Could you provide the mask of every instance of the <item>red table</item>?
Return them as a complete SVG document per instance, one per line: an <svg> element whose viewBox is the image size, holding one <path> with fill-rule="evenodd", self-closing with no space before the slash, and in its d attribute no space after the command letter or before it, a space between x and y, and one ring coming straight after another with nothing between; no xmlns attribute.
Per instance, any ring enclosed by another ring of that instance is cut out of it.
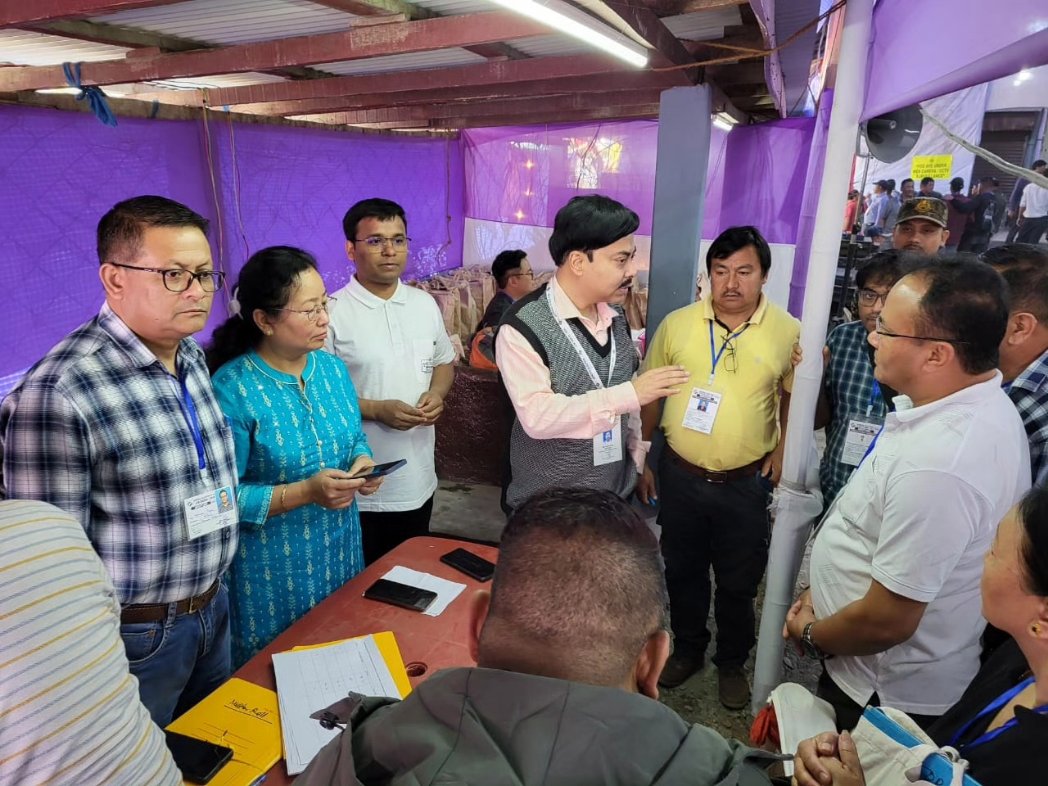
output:
<svg viewBox="0 0 1048 786"><path fill-rule="evenodd" d="M490 582L481 583L440 562L440 556L460 546L494 563L497 559L498 548L445 538L419 537L405 542L370 566L310 611L236 672L235 676L271 689L276 689L271 655L301 645L318 644L386 630L393 631L413 687L439 669L474 665L469 650L469 623L473 597L478 590L490 587ZM397 564L468 585L440 616L434 617L363 598L362 592ZM266 786L282 786L292 782L281 759L268 773ZM342 697L331 697L332 704Z"/></svg>

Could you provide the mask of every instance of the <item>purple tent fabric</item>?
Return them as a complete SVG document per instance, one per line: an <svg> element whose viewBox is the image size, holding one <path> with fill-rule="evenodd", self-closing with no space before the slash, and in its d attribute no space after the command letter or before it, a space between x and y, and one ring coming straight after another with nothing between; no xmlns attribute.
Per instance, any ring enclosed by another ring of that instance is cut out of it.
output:
<svg viewBox="0 0 1048 786"><path fill-rule="evenodd" d="M201 123L121 118L118 128L104 126L89 114L13 106L0 108L0 132L4 141L0 156L0 229L7 244L4 264L0 266L0 287L6 294L5 308L0 313L0 333L8 338L0 355L0 396L8 390L23 372L68 332L96 312L102 301L94 234L98 220L115 202L144 193L156 193L181 201L212 220L211 244L232 280L250 252L275 243L298 245L316 254L330 289L349 279L340 217L353 201L370 196L387 196L406 206L412 243L408 276L421 275L460 264L463 212L462 155L460 141L363 136L316 129L234 124L232 137L229 124L217 119L210 122L219 209L215 209ZM224 297L218 297L208 331L225 316Z"/></svg>
<svg viewBox="0 0 1048 786"><path fill-rule="evenodd" d="M759 228L769 242L793 244L796 240L798 220L808 167L809 150L815 123L814 118L789 118L751 126L738 126L729 134L727 142L722 203L719 219L720 229L738 225L753 225Z"/></svg>
<svg viewBox="0 0 1048 786"><path fill-rule="evenodd" d="M867 87L862 119L868 119L895 109L1048 63L1048 11L1043 0L998 0L989 4L983 0L880 0L874 10L872 36L867 73Z"/></svg>

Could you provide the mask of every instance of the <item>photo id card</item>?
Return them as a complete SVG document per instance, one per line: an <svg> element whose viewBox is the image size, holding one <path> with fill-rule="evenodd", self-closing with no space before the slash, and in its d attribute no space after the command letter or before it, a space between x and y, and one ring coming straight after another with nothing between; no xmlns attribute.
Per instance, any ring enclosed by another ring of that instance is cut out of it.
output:
<svg viewBox="0 0 1048 786"><path fill-rule="evenodd" d="M601 466L623 460L623 444L621 430L621 419L617 418L614 427L593 437L593 456L594 466Z"/></svg>
<svg viewBox="0 0 1048 786"><path fill-rule="evenodd" d="M858 466L861 462L882 427L881 424L860 419L851 419L848 424L845 440L841 456L841 463L850 466Z"/></svg>
<svg viewBox="0 0 1048 786"><path fill-rule="evenodd" d="M236 524L239 519L235 495L231 486L225 486L196 495L185 500L183 504L185 511L188 539L192 540Z"/></svg>
<svg viewBox="0 0 1048 786"><path fill-rule="evenodd" d="M698 388L693 388L686 409L682 425L686 428L705 434L711 434L720 404L722 400L722 394L714 391Z"/></svg>

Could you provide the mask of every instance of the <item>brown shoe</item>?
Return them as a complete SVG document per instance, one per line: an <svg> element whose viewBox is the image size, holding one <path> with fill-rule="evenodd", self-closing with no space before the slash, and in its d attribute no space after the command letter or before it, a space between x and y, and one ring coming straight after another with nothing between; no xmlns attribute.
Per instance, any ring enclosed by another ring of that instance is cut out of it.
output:
<svg viewBox="0 0 1048 786"><path fill-rule="evenodd" d="M702 669L704 665L704 656L687 656L674 653L668 660L658 680L659 686L669 689L678 687L694 674Z"/></svg>
<svg viewBox="0 0 1048 786"><path fill-rule="evenodd" d="M720 668L718 672L718 687L719 699L723 706L729 709L736 710L744 709L749 703L751 695L749 683L743 669L737 666L729 667Z"/></svg>

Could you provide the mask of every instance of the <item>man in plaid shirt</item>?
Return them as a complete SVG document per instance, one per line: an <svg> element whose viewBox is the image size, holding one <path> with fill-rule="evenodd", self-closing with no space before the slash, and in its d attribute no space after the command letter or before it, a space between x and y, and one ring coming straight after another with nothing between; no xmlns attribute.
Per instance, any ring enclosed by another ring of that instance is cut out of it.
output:
<svg viewBox="0 0 1048 786"><path fill-rule="evenodd" d="M1011 297L1009 319L1005 337L1000 346L999 366L1004 378L1006 391L1018 410L1028 436L1033 478L1038 485L1044 482L1048 473L1048 252L1034 245L1015 243L995 247L983 253L982 259L1001 273L1008 285Z"/></svg>
<svg viewBox="0 0 1048 786"><path fill-rule="evenodd" d="M865 445L883 423L888 410L888 398L874 380L872 353L867 337L874 328L889 291L906 270L897 249L874 254L856 274L858 320L840 325L831 332L827 340L824 382L820 397L815 428L827 427L827 445L820 467L820 480L826 509L848 480L865 451Z"/></svg>
<svg viewBox="0 0 1048 786"><path fill-rule="evenodd" d="M202 329L224 274L214 270L204 217L164 197L141 196L117 204L98 223L98 249L105 302L98 316L75 330L38 362L0 407L0 448L3 457L0 498L44 500L65 510L80 522L112 579L122 608L121 633L132 673L138 678L140 697L160 727L215 689L230 673L228 601L219 580L237 548L237 511L221 512L215 500L218 492L235 488L237 478L232 436L213 393L203 353L190 336Z"/></svg>

